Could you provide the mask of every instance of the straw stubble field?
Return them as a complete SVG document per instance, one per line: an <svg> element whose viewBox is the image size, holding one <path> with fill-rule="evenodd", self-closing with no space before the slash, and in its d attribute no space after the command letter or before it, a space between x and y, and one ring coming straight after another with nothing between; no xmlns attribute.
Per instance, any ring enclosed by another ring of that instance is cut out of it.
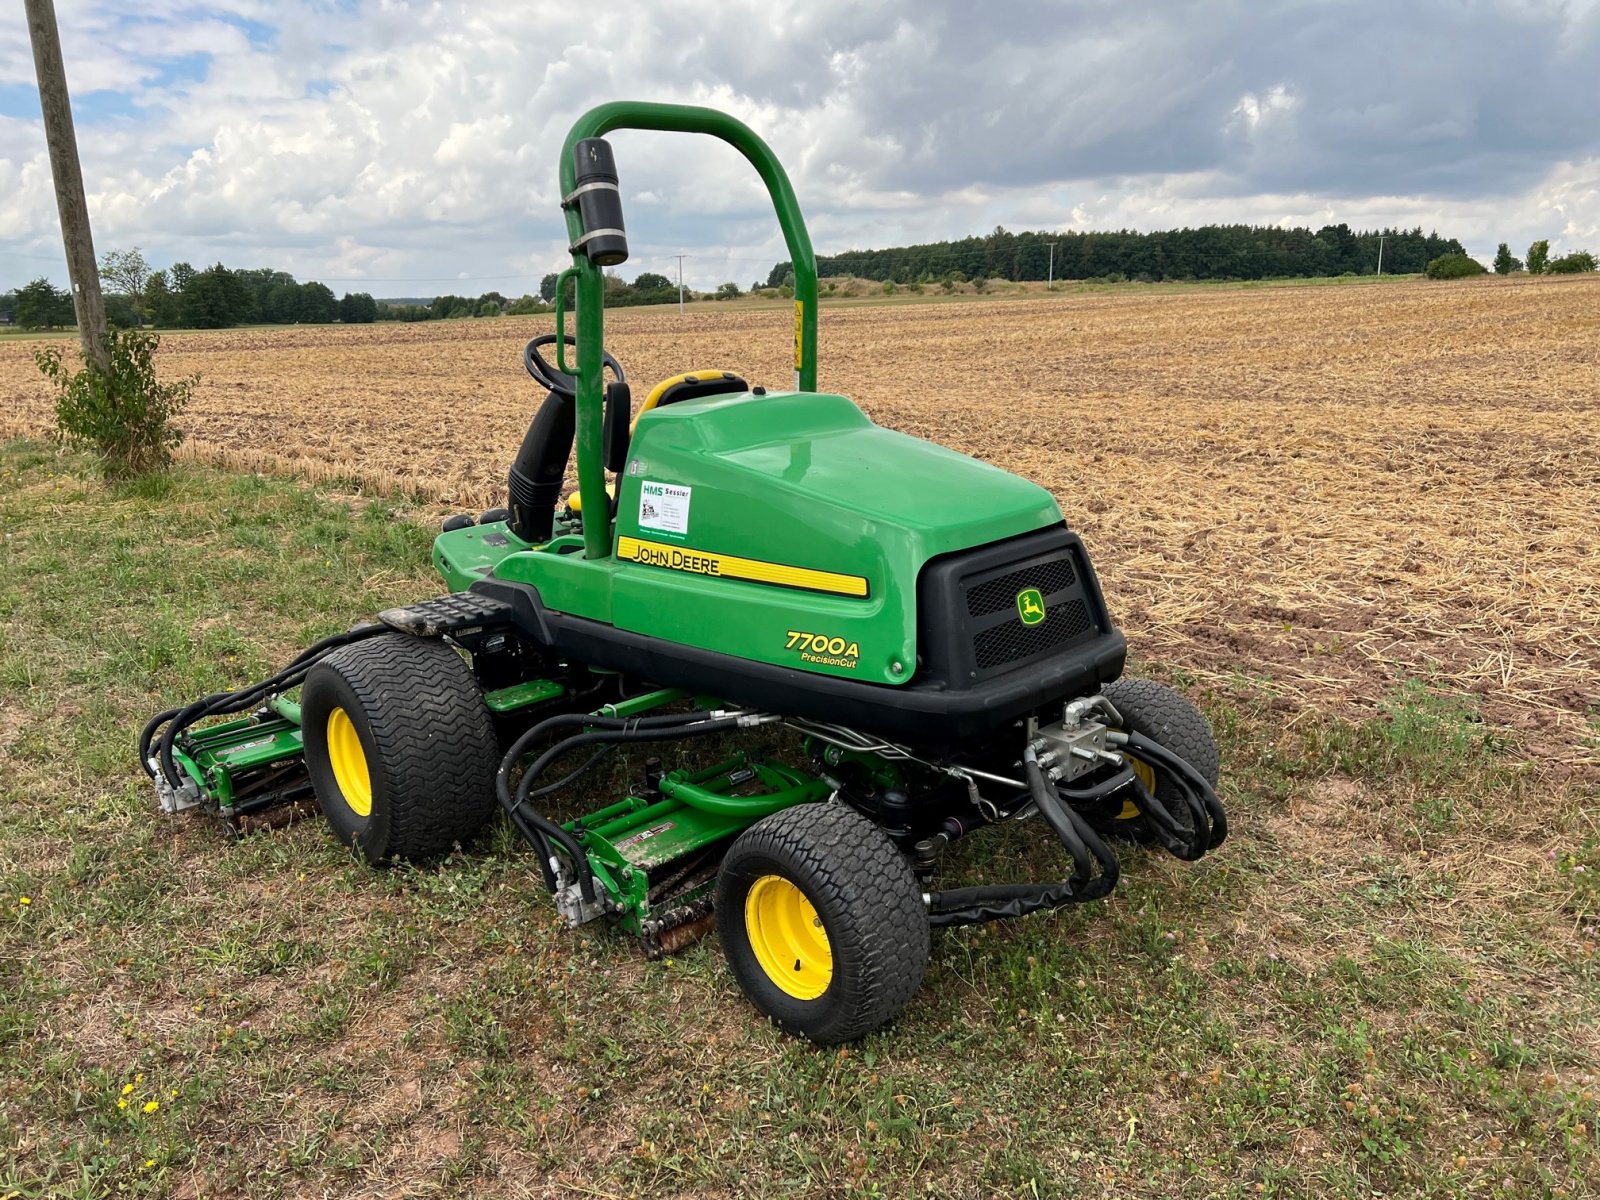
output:
<svg viewBox="0 0 1600 1200"><path fill-rule="evenodd" d="M1203 679L1249 675L1288 720L1317 709L1358 716L1407 678L1467 694L1489 723L1508 729L1555 776L1596 773L1594 664L1600 656L1600 521L1600 280L1525 280L1348 288L1146 291L1134 288L1040 300L823 309L820 385L853 396L876 421L977 455L1048 486L1089 543L1110 600L1138 653ZM285 328L168 335L163 369L203 374L197 400L183 418L187 455L223 464L341 478L472 508L501 502L504 470L537 397L518 360L521 341L548 327L548 318L355 327ZM786 383L789 317L783 310L705 304L688 310L628 310L608 317L608 346L640 384L698 366L732 368L770 387ZM24 343L0 344L0 435L46 429L49 402Z"/></svg>

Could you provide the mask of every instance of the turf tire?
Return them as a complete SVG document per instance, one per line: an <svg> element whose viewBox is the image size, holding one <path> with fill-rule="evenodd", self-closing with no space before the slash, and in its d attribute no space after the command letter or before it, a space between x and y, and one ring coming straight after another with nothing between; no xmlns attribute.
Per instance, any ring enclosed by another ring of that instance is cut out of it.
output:
<svg viewBox="0 0 1600 1200"><path fill-rule="evenodd" d="M802 804L764 818L741 835L723 858L716 893L717 923L725 953L737 981L756 1007L786 1030L824 1046L856 1040L889 1021L902 1010L919 988L930 958L930 928L920 887L906 860L879 827L843 803ZM821 919L832 956L832 974L825 991L813 1000L800 1000L780 989L761 966L752 947L745 914L747 896L756 880L775 873L799 888Z"/></svg>
<svg viewBox="0 0 1600 1200"><path fill-rule="evenodd" d="M442 641L388 633L339 648L313 666L302 691L302 723L307 765L318 798L334 835L373 865L432 857L477 834L495 808L494 781L499 751L492 721L471 668L457 651ZM328 747L328 718L334 707L344 708L359 735L371 781L371 812L363 817L347 804L333 773Z"/></svg>
<svg viewBox="0 0 1600 1200"><path fill-rule="evenodd" d="M1220 756L1209 721L1178 691L1151 680L1123 678L1106 685L1100 691L1120 712L1125 729L1145 735L1186 760L1215 788L1219 779ZM1156 795L1182 828L1192 829L1192 819L1178 791L1163 774L1156 775ZM1115 824L1142 842L1152 838L1141 817L1119 819Z"/></svg>

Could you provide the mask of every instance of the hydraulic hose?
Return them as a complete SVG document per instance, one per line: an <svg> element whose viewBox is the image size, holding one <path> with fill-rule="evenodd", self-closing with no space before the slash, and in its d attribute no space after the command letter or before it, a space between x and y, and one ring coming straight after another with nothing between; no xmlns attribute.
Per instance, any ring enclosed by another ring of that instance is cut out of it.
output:
<svg viewBox="0 0 1600 1200"><path fill-rule="evenodd" d="M572 863L583 900L592 902L595 898L593 875L586 867L587 855L573 833L539 814L529 806L535 780L557 759L584 746L666 741L731 731L750 719L750 714L732 714L714 717L702 712L629 718L608 718L585 714L559 714L530 728L507 750L496 776L496 793L500 803L517 828L539 853L541 874L549 892L557 892L557 880L550 864L553 846L559 846ZM577 726L588 730L566 738L546 750L528 767L513 794L509 778L517 762L538 739L559 728ZM584 766L561 782L569 782L599 758L597 754ZM539 795L555 789L560 783L539 789Z"/></svg>
<svg viewBox="0 0 1600 1200"><path fill-rule="evenodd" d="M188 705L165 710L151 719L140 733L139 756L142 769L154 779L157 768L151 765L152 747L157 732L164 726L159 745L159 770L168 785L176 789L183 784L173 754L174 741L187 729L204 718L243 711L271 692L288 690L302 682L310 668L333 649L389 631L387 626L375 623L358 626L320 640L304 650L280 671L264 680L237 691L214 693Z"/></svg>
<svg viewBox="0 0 1600 1200"><path fill-rule="evenodd" d="M954 889L928 895L930 925L948 927L1023 915L1076 902L1084 902L1108 896L1120 878L1120 866L1114 854L1084 820L1065 803L1053 784L1044 775L1031 748L1024 752L1024 768L1032 800L1074 861L1074 874L1067 879L1053 884L1024 884ZM1071 793L1074 799L1095 800L1125 785L1132 769L1125 768L1116 777L1094 787ZM1092 874L1097 863L1099 875Z"/></svg>
<svg viewBox="0 0 1600 1200"><path fill-rule="evenodd" d="M1182 783L1193 793L1209 822L1210 832L1207 848L1215 848L1225 841L1228 829L1225 810L1210 783L1186 760L1144 735L1131 731L1126 734L1128 748L1158 767L1164 769Z"/></svg>

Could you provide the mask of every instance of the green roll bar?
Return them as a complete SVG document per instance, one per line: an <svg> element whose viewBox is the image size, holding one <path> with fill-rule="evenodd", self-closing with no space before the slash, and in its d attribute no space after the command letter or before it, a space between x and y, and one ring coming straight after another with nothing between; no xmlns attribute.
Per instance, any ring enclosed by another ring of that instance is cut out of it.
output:
<svg viewBox="0 0 1600 1200"><path fill-rule="evenodd" d="M712 134L733 146L754 166L766 184L788 247L795 277L795 388L800 391L816 391L817 289L815 257L801 212L785 170L767 144L742 122L723 113L703 107L620 100L598 106L582 115L569 131L560 155L559 176L562 197L573 192L576 176L573 152L577 142L623 128ZM604 491L602 368L603 342L603 278L601 268L580 253L575 253L577 368L576 412L579 492L584 513L592 515L584 524L585 558L596 561L610 555L610 521L591 519L593 514L609 513L609 500ZM575 243L584 233L576 207L565 210L569 239Z"/></svg>

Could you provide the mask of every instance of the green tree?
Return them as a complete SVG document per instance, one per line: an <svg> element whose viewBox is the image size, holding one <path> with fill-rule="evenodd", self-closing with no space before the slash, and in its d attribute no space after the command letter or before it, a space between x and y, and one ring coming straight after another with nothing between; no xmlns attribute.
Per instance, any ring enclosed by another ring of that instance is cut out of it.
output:
<svg viewBox="0 0 1600 1200"><path fill-rule="evenodd" d="M716 289L715 298L721 300L736 299L742 295L740 288L735 282L729 281L722 284Z"/></svg>
<svg viewBox="0 0 1600 1200"><path fill-rule="evenodd" d="M38 368L57 388L56 416L57 436L65 442L86 446L97 454L106 478L126 478L165 468L182 434L170 424L190 398L200 379L198 374L164 384L157 381L153 359L161 338L151 331L111 329L106 338L111 365L109 374L86 366L74 372L65 365L60 347L47 347L34 355Z"/></svg>
<svg viewBox="0 0 1600 1200"><path fill-rule="evenodd" d="M1522 269L1522 262L1511 254L1507 243L1501 242L1498 247L1496 255L1493 261L1493 269L1495 273L1503 275L1517 272Z"/></svg>
<svg viewBox="0 0 1600 1200"><path fill-rule="evenodd" d="M149 321L164 328L179 324L179 298L169 285L167 271L158 270L151 273L145 285L144 298Z"/></svg>
<svg viewBox="0 0 1600 1200"><path fill-rule="evenodd" d="M99 272L103 281L110 284L110 289L126 297L137 321L142 319L144 314L144 291L150 276L150 269L139 248L135 246L130 250L111 249L104 254L99 265Z"/></svg>
<svg viewBox="0 0 1600 1200"><path fill-rule="evenodd" d="M675 288L675 284L667 277L658 273L648 272L641 272L633 282L633 287L640 291L648 291L662 289Z"/></svg>
<svg viewBox="0 0 1600 1200"><path fill-rule="evenodd" d="M1596 271L1596 257L1588 251L1577 251L1567 255L1551 260L1546 268L1547 274L1572 274Z"/></svg>
<svg viewBox="0 0 1600 1200"><path fill-rule="evenodd" d="M1549 263L1549 242L1545 238L1534 242L1530 245L1526 258L1527 272L1534 275L1544 274Z"/></svg>
<svg viewBox="0 0 1600 1200"><path fill-rule="evenodd" d="M314 281L308 281L298 287L297 319L303 324L329 324L337 320L339 315L338 303L331 290L324 284Z"/></svg>
<svg viewBox="0 0 1600 1200"><path fill-rule="evenodd" d="M539 290L539 296L547 304L553 303L555 299L558 273L553 272L547 274L542 277Z"/></svg>
<svg viewBox="0 0 1600 1200"><path fill-rule="evenodd" d="M377 303L369 293L359 292L346 294L341 300L339 306L339 317L344 324L362 324L375 322L377 318Z"/></svg>
<svg viewBox="0 0 1600 1200"><path fill-rule="evenodd" d="M195 269L188 262L179 262L173 264L169 272L169 285L174 292L181 294L196 274Z"/></svg>
<svg viewBox="0 0 1600 1200"><path fill-rule="evenodd" d="M262 320L269 323L292 324L298 320L300 290L299 285L291 280L290 282L271 284L266 290L259 304L259 313Z"/></svg>
<svg viewBox="0 0 1600 1200"><path fill-rule="evenodd" d="M248 288L226 267L219 263L190 277L180 296L179 315L183 326L199 329L231 327L249 319L252 311L252 300Z"/></svg>
<svg viewBox="0 0 1600 1200"><path fill-rule="evenodd" d="M38 277L17 290L16 296L15 319L25 329L59 328L76 322L70 294L55 287L46 277Z"/></svg>

